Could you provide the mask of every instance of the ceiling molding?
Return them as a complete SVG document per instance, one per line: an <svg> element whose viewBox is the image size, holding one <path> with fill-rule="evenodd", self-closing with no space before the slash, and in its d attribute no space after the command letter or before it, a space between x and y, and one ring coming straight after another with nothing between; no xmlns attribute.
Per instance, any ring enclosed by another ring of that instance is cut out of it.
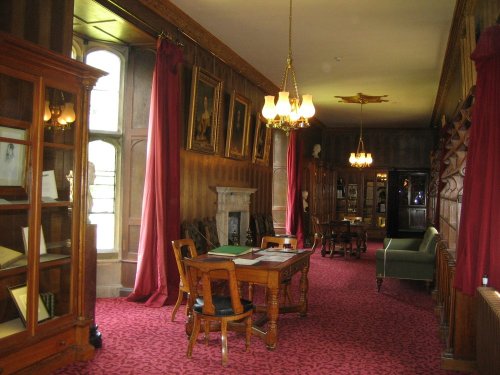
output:
<svg viewBox="0 0 500 375"><path fill-rule="evenodd" d="M161 0L139 0L139 2L172 24L187 37L222 61L229 66L235 71L246 77L250 81L266 93L276 94L279 90L279 88L220 40L210 33L185 13L169 1Z"/></svg>

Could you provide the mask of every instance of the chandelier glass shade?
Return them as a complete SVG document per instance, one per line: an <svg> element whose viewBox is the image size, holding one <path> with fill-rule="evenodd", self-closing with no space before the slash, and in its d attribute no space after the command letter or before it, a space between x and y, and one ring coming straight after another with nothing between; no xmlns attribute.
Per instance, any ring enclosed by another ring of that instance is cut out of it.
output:
<svg viewBox="0 0 500 375"><path fill-rule="evenodd" d="M73 102L65 99L64 93L62 91L55 89L47 89L52 91L52 95L48 94L46 97L51 99L45 101L43 121L44 120L45 128L57 130L65 130L71 127L72 123L76 120L76 115Z"/></svg>
<svg viewBox="0 0 500 375"><path fill-rule="evenodd" d="M360 134L356 151L350 153L349 162L352 167L360 168L370 167L373 162L372 154L365 151L365 148L363 138L363 120L362 116L363 112L363 104L374 103L388 102L388 100L381 98L387 97L387 95L377 96L366 95L361 93L359 93L353 96L334 96L337 98L341 98L340 102L345 103L349 103L360 104Z"/></svg>
<svg viewBox="0 0 500 375"><path fill-rule="evenodd" d="M265 96L265 102L262 111L263 117L267 119L267 127L279 129L283 131L288 135L290 131L310 126L309 119L315 115L315 109L312 100L312 95L306 94L302 95L302 101L301 103L296 78L295 70L293 66L291 43L292 13L292 0L290 0L289 27L289 46L287 59L281 85L281 89L279 93L277 102L275 104L275 97L271 95ZM293 91L291 94L287 89L289 82Z"/></svg>
<svg viewBox="0 0 500 375"><path fill-rule="evenodd" d="M365 103L360 103L361 110L360 111L360 134L357 148L356 152L353 152L350 154L349 161L352 167L363 168L371 166L373 159L371 153L367 153L365 150L362 131L363 131L362 112L363 104Z"/></svg>

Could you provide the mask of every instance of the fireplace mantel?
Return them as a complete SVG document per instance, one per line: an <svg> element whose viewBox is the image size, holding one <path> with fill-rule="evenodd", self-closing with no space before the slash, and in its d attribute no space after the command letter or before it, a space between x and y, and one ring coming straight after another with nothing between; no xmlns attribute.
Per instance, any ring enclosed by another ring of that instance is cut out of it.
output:
<svg viewBox="0 0 500 375"><path fill-rule="evenodd" d="M229 226L229 212L240 212L239 244L245 244L246 240L246 235L250 222L250 202L251 194L255 193L258 189L254 188L230 187L216 187L217 195L217 209L216 218L219 241L221 245L227 245L229 238L228 228Z"/></svg>

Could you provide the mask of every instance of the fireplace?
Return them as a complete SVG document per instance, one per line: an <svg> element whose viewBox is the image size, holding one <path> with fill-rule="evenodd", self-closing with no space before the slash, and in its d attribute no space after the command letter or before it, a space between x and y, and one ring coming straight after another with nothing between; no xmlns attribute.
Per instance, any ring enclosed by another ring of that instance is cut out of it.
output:
<svg viewBox="0 0 500 375"><path fill-rule="evenodd" d="M249 228L250 220L250 196L258 189L254 188L224 187L216 187L217 195L217 209L216 218L219 241L221 245L226 245L232 241L232 236L235 231L239 237L239 244L244 245L246 241L246 235ZM230 233L230 224L237 223L238 228L232 228Z"/></svg>

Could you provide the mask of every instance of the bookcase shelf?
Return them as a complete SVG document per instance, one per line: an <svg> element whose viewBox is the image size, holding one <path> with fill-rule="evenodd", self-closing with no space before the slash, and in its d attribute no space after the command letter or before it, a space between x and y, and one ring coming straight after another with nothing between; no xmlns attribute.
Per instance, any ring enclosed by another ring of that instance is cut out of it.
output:
<svg viewBox="0 0 500 375"><path fill-rule="evenodd" d="M86 253L87 249L86 192L87 157L89 96L91 89L103 72L9 35L0 32L0 92L2 96L0 103L0 152L7 153L0 163L0 250L19 252L23 257L0 269L0 373L42 373L75 360L90 359L94 353L88 339L91 321L86 314ZM49 108L70 106L74 106L76 118L66 131L47 127ZM69 345L59 345L62 336ZM46 312L40 320L40 311ZM55 103L55 97L62 98ZM43 308L50 310L50 315Z"/></svg>

